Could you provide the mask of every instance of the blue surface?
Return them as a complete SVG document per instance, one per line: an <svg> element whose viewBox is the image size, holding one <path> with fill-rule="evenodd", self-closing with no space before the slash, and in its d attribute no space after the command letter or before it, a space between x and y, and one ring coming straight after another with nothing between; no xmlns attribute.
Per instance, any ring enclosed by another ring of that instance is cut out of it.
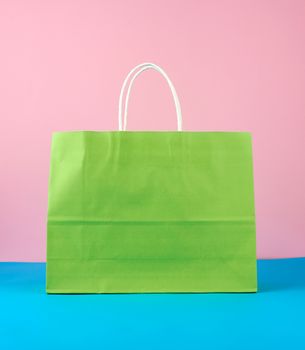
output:
<svg viewBox="0 0 305 350"><path fill-rule="evenodd" d="M192 294L108 295L45 295L45 263L0 263L0 350L21 349L152 349L270 349L276 348L285 349L305 349L305 258L298 259L268 260L258 262L259 286L259 294Z"/></svg>

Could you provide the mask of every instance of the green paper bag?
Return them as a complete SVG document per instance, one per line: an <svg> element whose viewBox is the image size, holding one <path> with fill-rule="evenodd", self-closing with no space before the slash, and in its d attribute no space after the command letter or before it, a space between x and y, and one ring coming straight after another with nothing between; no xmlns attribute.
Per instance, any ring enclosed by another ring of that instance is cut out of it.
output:
<svg viewBox="0 0 305 350"><path fill-rule="evenodd" d="M119 132L95 132L87 131L54 133L52 142L47 237L47 293L131 293L196 292L253 292L257 291L255 226L251 137L249 133L239 132L182 132L182 122L180 104L175 90L169 78L161 68L151 63L136 66L125 79L120 97ZM161 73L169 84L174 98L178 119L178 132L126 132L128 99L134 79L146 69L154 69ZM123 118L122 123L122 104L124 91L129 80Z"/></svg>

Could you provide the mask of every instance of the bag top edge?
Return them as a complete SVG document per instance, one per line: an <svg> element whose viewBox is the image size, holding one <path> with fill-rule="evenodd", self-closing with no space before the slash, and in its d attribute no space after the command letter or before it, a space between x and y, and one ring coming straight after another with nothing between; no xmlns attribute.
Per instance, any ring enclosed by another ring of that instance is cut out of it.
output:
<svg viewBox="0 0 305 350"><path fill-rule="evenodd" d="M248 131L169 131L165 130L155 131L135 130L137 131L122 131L102 130L73 130L69 131L56 131L52 132L53 135L58 134L69 134L84 133L99 134L103 133L108 134L144 134L142 133L149 134L237 134L252 135L252 133Z"/></svg>

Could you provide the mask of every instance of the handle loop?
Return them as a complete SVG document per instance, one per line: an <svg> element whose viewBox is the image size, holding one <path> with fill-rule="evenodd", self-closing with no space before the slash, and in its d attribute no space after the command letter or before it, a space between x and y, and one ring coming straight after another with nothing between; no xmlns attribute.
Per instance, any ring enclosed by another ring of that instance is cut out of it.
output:
<svg viewBox="0 0 305 350"><path fill-rule="evenodd" d="M153 69L160 73L164 77L168 84L171 90L175 105L176 109L177 117L177 127L178 131L182 131L182 116L180 102L173 84L163 69L157 65L153 63L142 63L133 68L128 74L125 79L122 86L119 99L119 113L118 115L119 131L126 131L127 127L127 118L129 99L132 87L136 78L143 72L149 69ZM128 83L128 87L125 99L125 103L124 110L123 119L122 121L123 101L123 96ZM131 79L129 83L128 82L130 78L135 71L137 71Z"/></svg>

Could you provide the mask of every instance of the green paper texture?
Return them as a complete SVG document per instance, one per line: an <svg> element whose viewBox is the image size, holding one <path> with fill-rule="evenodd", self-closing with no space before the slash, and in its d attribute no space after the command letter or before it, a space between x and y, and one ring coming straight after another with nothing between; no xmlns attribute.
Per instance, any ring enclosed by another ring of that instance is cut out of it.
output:
<svg viewBox="0 0 305 350"><path fill-rule="evenodd" d="M163 293L186 292L253 292L257 291L255 220L251 134L241 132L106 132L81 131L55 133L52 140L47 233L47 293Z"/></svg>

